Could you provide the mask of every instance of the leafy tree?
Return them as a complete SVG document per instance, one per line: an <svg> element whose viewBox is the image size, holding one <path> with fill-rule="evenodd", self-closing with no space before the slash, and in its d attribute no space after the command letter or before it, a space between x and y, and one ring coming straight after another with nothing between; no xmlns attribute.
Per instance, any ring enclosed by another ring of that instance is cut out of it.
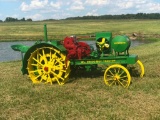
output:
<svg viewBox="0 0 160 120"><path fill-rule="evenodd" d="M33 21L31 20L33 19L29 18L25 21Z"/></svg>
<svg viewBox="0 0 160 120"><path fill-rule="evenodd" d="M5 22L11 22L19 20L17 18L7 17L5 20Z"/></svg>
<svg viewBox="0 0 160 120"><path fill-rule="evenodd" d="M23 18L18 21L25 21L25 18Z"/></svg>
<svg viewBox="0 0 160 120"><path fill-rule="evenodd" d="M11 22L24 21L32 21L32 19L30 19L30 18L26 20L23 16L23 18L18 20L17 18L7 17L5 20L5 22Z"/></svg>

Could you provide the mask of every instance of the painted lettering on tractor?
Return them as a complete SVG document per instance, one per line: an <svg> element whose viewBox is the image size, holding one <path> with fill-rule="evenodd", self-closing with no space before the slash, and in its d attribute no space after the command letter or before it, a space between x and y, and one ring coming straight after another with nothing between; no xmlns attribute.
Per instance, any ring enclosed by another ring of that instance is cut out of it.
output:
<svg viewBox="0 0 160 120"><path fill-rule="evenodd" d="M103 63L101 62L109 63L116 62L116 60L95 60L89 61L91 60L83 61L83 59L80 63L84 64L87 63L94 64Z"/></svg>
<svg viewBox="0 0 160 120"><path fill-rule="evenodd" d="M114 42L114 44L126 44L126 42Z"/></svg>

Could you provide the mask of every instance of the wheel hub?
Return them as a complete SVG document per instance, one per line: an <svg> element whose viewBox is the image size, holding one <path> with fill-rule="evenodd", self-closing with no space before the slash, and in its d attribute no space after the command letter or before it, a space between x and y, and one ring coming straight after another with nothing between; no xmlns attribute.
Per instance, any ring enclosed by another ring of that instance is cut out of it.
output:
<svg viewBox="0 0 160 120"><path fill-rule="evenodd" d="M48 72L48 67L45 66L44 69L44 71Z"/></svg>
<svg viewBox="0 0 160 120"><path fill-rule="evenodd" d="M114 77L114 80L119 80L120 79L119 75L116 74Z"/></svg>
<svg viewBox="0 0 160 120"><path fill-rule="evenodd" d="M51 70L51 68L47 65L46 64L43 68L43 70L45 73L49 73Z"/></svg>

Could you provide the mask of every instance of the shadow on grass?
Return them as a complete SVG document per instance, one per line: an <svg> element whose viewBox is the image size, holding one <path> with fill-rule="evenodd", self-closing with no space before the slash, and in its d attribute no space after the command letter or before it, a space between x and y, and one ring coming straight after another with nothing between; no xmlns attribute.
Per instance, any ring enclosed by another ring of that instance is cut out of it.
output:
<svg viewBox="0 0 160 120"><path fill-rule="evenodd" d="M69 78L71 80L68 81L69 83L77 80L88 78L92 79L93 78L99 78L104 76L104 71L98 70L91 71L79 70L73 70L75 71L71 71Z"/></svg>
<svg viewBox="0 0 160 120"><path fill-rule="evenodd" d="M88 78L92 79L93 78L99 78L104 76L104 72L106 72L102 69L103 70L99 70L87 71L82 69L78 70L74 69L75 70L72 70L69 76L69 79L71 80L68 81L69 83L75 81L76 80ZM131 68L128 68L128 70L131 76L131 78L134 77L135 78L139 78L140 76L140 71L137 69L133 67L129 67Z"/></svg>

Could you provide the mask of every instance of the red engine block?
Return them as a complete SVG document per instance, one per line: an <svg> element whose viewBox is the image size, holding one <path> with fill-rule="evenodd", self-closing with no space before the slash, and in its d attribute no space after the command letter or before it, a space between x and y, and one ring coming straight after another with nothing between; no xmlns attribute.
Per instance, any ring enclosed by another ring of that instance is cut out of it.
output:
<svg viewBox="0 0 160 120"><path fill-rule="evenodd" d="M65 48L66 48L68 53L67 56L68 59L81 59L85 57L90 55L91 51L90 47L87 43L83 42L78 42L77 43L76 38L72 37L67 37L65 38L63 43Z"/></svg>

